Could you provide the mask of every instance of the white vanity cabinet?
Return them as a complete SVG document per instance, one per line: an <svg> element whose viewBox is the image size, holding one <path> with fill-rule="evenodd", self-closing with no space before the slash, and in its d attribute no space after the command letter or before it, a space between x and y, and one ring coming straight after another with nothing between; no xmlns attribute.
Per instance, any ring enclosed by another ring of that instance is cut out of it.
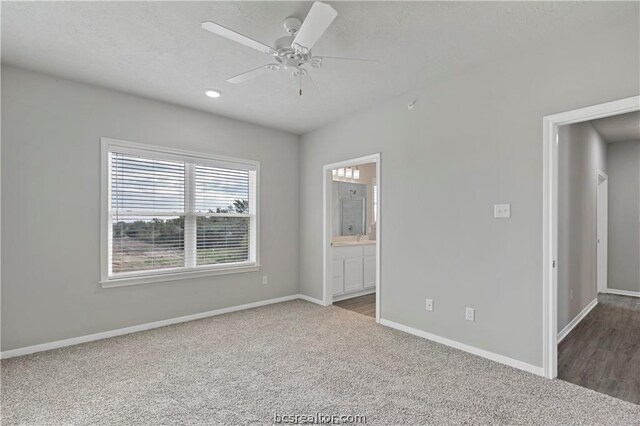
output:
<svg viewBox="0 0 640 426"><path fill-rule="evenodd" d="M354 258L348 258L344 259L344 293L348 292L355 291L363 289L363 257L356 257Z"/></svg>
<svg viewBox="0 0 640 426"><path fill-rule="evenodd" d="M364 244L350 244L344 246L332 247L332 263L333 295L340 295L375 288L376 276L376 255L375 244L366 243Z"/></svg>
<svg viewBox="0 0 640 426"><path fill-rule="evenodd" d="M332 263L333 287L333 294L340 294L344 293L344 259L334 259Z"/></svg>

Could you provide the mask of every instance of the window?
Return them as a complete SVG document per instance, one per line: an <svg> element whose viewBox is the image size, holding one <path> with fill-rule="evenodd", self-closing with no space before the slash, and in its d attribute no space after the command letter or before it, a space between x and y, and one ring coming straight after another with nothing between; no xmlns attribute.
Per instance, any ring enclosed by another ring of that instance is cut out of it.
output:
<svg viewBox="0 0 640 426"><path fill-rule="evenodd" d="M123 285L213 274L258 270L257 233L257 184L259 163L253 161L225 158L126 142L103 138L103 179L104 183L103 208L103 267L101 283L105 286Z"/></svg>

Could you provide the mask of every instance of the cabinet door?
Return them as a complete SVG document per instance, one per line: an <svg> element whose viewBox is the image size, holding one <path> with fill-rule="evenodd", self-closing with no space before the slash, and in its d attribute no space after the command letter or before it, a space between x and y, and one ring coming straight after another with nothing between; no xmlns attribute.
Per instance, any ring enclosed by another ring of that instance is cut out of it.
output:
<svg viewBox="0 0 640 426"><path fill-rule="evenodd" d="M332 263L333 292L334 295L344 293L344 259L335 259Z"/></svg>
<svg viewBox="0 0 640 426"><path fill-rule="evenodd" d="M344 292L358 290L363 288L363 260L362 256L357 258L349 258L344 260Z"/></svg>
<svg viewBox="0 0 640 426"><path fill-rule="evenodd" d="M332 262L332 276L333 278L342 277L344 274L344 260L342 259L334 259Z"/></svg>
<svg viewBox="0 0 640 426"><path fill-rule="evenodd" d="M332 281L333 281L333 295L338 295L344 293L344 278L342 277L334 277Z"/></svg>
<svg viewBox="0 0 640 426"><path fill-rule="evenodd" d="M375 287L376 281L376 256L364 256L364 287L367 288L371 287Z"/></svg>

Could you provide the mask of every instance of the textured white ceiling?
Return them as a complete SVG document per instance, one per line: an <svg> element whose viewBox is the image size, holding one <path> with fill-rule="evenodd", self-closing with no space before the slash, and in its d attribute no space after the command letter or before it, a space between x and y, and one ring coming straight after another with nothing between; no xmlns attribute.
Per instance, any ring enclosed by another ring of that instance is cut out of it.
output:
<svg viewBox="0 0 640 426"><path fill-rule="evenodd" d="M315 55L363 57L382 60L378 65L342 64L311 71L317 90L308 82L303 98L297 95L298 83L282 71L239 86L226 83L226 78L270 62L267 55L206 32L199 27L202 21L211 20L269 44L284 34L281 20L290 15L304 18L311 4L306 2L2 2L2 59L4 63L116 89L298 133L303 133L389 97L401 94L442 75L519 52L546 42L618 25L638 25L638 3L544 2L485 2L469 3L447 2L330 2L340 14L314 48ZM215 101L203 96L203 88L219 88L224 95Z"/></svg>
<svg viewBox="0 0 640 426"><path fill-rule="evenodd" d="M632 112L591 121L591 123L605 141L610 143L617 142L622 142L634 140L640 140L640 112Z"/></svg>

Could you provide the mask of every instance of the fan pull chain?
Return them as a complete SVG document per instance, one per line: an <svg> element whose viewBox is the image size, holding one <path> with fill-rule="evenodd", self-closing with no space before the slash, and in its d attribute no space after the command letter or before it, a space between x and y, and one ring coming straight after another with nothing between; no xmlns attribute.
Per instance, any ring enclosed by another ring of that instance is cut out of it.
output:
<svg viewBox="0 0 640 426"><path fill-rule="evenodd" d="M302 85L302 74L301 74L299 79L300 87L299 92L299 96L303 96Z"/></svg>

